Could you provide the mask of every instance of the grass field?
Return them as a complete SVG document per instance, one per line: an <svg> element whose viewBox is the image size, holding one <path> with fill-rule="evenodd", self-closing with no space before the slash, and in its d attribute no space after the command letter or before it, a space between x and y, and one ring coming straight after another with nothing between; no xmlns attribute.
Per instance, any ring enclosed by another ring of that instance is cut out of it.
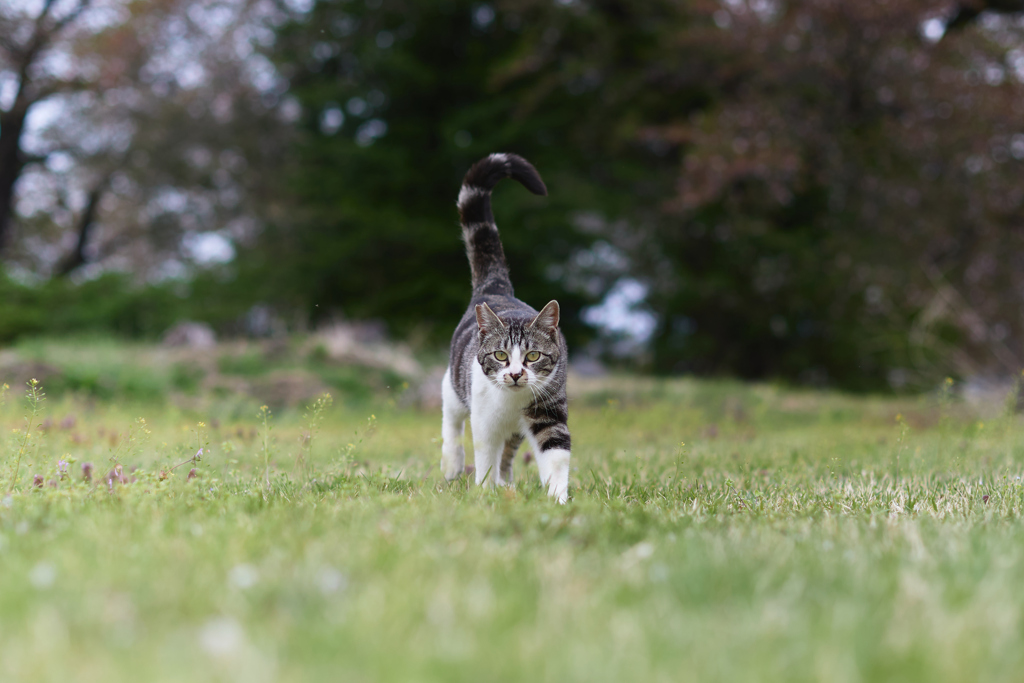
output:
<svg viewBox="0 0 1024 683"><path fill-rule="evenodd" d="M535 467L517 458L516 487L496 491L443 482L439 474L439 412L406 407L386 391L352 401L337 393L318 418L300 408L272 411L265 423L258 405L221 395L178 404L153 398L131 402L65 391L32 405L21 387L11 388L0 411L0 681L1016 681L1024 670L1024 443L1018 418L1010 411L971 412L949 390L918 398L867 398L719 382L610 379L573 381L570 419L574 456L569 504L556 506L539 490Z"/></svg>

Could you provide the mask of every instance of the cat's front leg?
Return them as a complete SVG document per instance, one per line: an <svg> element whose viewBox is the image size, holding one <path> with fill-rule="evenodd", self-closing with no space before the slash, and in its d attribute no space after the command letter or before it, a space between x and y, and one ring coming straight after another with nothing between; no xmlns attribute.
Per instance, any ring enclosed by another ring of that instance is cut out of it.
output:
<svg viewBox="0 0 1024 683"><path fill-rule="evenodd" d="M461 476L464 472L465 452L462 444L465 420L468 416L468 411L459 399L450 381L450 372L447 370L442 381L442 449L441 468L446 480L451 481Z"/></svg>
<svg viewBox="0 0 1024 683"><path fill-rule="evenodd" d="M535 453L541 482L547 489L548 495L554 497L560 504L564 504L567 500L571 440L567 426L564 422L539 420L532 423L527 434Z"/></svg>
<svg viewBox="0 0 1024 683"><path fill-rule="evenodd" d="M564 504L567 500L570 454L570 450L558 448L539 452L536 457L539 471L541 472L541 481L547 488L548 495L556 499L558 503Z"/></svg>
<svg viewBox="0 0 1024 683"><path fill-rule="evenodd" d="M477 485L494 486L499 481L501 457L506 443L503 435L482 411L475 411L471 413L470 419L473 435L475 478Z"/></svg>

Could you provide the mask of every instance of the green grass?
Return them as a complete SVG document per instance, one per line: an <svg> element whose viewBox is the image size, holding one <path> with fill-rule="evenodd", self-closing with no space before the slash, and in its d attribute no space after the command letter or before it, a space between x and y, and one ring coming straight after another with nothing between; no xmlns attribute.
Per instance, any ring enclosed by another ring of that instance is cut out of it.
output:
<svg viewBox="0 0 1024 683"><path fill-rule="evenodd" d="M338 399L313 435L310 468L305 469L307 421L298 409L272 416L267 453L256 410L207 398L196 407L76 398L72 392L42 403L25 439L27 404L13 391L0 411L0 486L8 490L17 453L24 451L19 480L0 500L0 681L908 681L1018 680L1024 663L1024 441L1017 416L977 416L949 397L883 399L689 380L658 382L623 378L574 383L571 413L574 453L570 503L559 507L542 495L534 466L518 462L515 488L495 491L440 480L437 412L405 409L383 394L362 403ZM117 464L136 481L108 486L103 476ZM82 463L93 463L93 481L82 481ZM71 461L67 478L59 479L60 460ZM265 480L265 453L271 460L270 486Z"/></svg>

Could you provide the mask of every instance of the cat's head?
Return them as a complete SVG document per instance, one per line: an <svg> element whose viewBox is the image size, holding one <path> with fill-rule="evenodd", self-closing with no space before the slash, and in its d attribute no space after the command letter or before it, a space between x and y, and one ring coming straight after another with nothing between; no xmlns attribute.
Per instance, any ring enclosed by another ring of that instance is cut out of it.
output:
<svg viewBox="0 0 1024 683"><path fill-rule="evenodd" d="M559 304L552 300L536 316L529 318L507 316L501 319L486 303L475 306L480 338L480 343L477 358L485 374L496 386L513 390L544 386L555 369L561 352L558 341Z"/></svg>

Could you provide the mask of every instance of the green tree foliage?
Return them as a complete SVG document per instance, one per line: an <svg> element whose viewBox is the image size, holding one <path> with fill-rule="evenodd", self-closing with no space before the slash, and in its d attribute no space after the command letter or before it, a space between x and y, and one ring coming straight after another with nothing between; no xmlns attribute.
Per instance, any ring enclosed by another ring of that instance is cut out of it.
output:
<svg viewBox="0 0 1024 683"><path fill-rule="evenodd" d="M0 274L0 342L8 342L24 335L56 335L72 333L113 333L126 337L157 337L188 311L188 303L170 286L156 286L139 289L131 286L130 278L123 275L110 274L79 285L60 278L38 286L19 284Z"/></svg>
<svg viewBox="0 0 1024 683"><path fill-rule="evenodd" d="M493 200L518 296L538 307L553 297L561 300L566 328L579 338L578 310L599 295L604 285L588 287L560 275L562 266L596 237L580 227L580 211L611 218L638 213L671 185L672 163L650 151L636 138L642 112L676 106L682 112L708 97L698 90L675 102L670 91L651 97L652 80L671 78L669 69L645 76L657 46L684 17L668 2L609 5L609 11L585 11L529 1L495 6L466 1L386 0L378 3L319 2L307 16L281 29L272 54L302 110L302 139L292 166L284 174L296 200L297 214L270 229L258 254L271 278L266 290L305 308L313 318L339 311L347 315L384 317L399 331L426 326L442 338L464 311L469 292L469 272L462 249L454 204L463 173L483 154L511 150L533 161L547 182L551 196L537 199L510 183L499 187ZM667 14L675 14L676 22L659 22Z"/></svg>

